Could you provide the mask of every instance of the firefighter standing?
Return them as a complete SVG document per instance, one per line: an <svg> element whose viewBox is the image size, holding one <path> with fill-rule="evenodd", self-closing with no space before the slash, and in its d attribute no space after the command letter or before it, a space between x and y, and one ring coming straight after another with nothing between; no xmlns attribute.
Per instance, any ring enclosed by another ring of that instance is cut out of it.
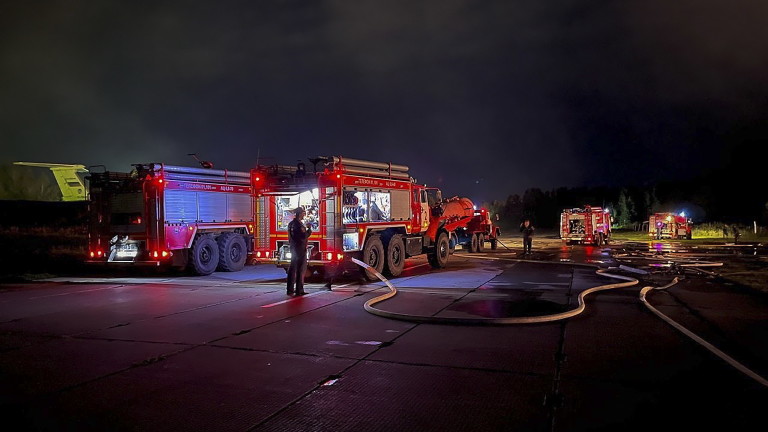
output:
<svg viewBox="0 0 768 432"><path fill-rule="evenodd" d="M304 277L307 267L307 249L308 239L311 234L311 230L304 225L303 220L306 213L303 207L298 207L295 211L295 216L288 226L288 233L291 256L291 262L288 270L287 281L287 295L293 295L295 286L295 294L300 296L307 294L304 290Z"/></svg>
<svg viewBox="0 0 768 432"><path fill-rule="evenodd" d="M531 223L529 219L526 219L520 226L520 230L523 234L523 246L524 254L531 254L532 242L532 238L534 234L534 228Z"/></svg>

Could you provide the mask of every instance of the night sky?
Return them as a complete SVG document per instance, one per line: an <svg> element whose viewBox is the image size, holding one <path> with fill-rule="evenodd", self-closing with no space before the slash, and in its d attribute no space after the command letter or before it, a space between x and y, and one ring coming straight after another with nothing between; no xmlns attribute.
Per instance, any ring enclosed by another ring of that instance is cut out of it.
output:
<svg viewBox="0 0 768 432"><path fill-rule="evenodd" d="M409 165L418 182L441 187L446 195L465 195L477 201L499 199L532 187L633 185L692 178L718 170L757 164L751 150L766 143L768 118L768 3L764 0L599 1L595 0L419 1L64 1L4 1L0 7L0 162L23 161L106 165L109 170L128 170L133 162L196 163L187 153L196 153L219 168L247 170L257 162L290 164L316 155L337 155Z"/></svg>

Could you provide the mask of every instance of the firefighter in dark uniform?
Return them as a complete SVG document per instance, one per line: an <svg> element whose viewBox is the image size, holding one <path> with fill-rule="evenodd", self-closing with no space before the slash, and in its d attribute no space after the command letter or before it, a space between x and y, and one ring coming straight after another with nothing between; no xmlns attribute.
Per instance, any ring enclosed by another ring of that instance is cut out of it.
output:
<svg viewBox="0 0 768 432"><path fill-rule="evenodd" d="M520 226L520 230L523 234L523 244L524 254L531 254L532 242L532 238L534 234L534 228L529 219L526 219Z"/></svg>
<svg viewBox="0 0 768 432"><path fill-rule="evenodd" d="M311 229L306 227L302 221L306 213L303 207L298 207L295 211L295 216L288 226L288 234L291 256L291 260L287 277L287 295L293 295L295 286L295 294L300 296L307 294L304 290L304 277L307 267L307 251L308 239L311 234Z"/></svg>

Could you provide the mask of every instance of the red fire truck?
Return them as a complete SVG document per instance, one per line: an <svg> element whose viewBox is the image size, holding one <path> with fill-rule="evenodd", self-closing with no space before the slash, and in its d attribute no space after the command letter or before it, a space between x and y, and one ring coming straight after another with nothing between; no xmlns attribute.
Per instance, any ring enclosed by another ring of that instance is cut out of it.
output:
<svg viewBox="0 0 768 432"><path fill-rule="evenodd" d="M253 207L250 173L233 171L165 165L161 163L134 164L131 172L114 172L90 173L90 199L89 262L115 264L121 263L159 265L163 264L189 268L199 275L206 275L216 271L238 271L244 267L253 243Z"/></svg>
<svg viewBox="0 0 768 432"><path fill-rule="evenodd" d="M483 224L480 217L476 218L473 206L453 200L443 202L440 190L417 184L410 175L408 166L331 156L308 159L313 166L313 172L307 172L302 166L263 166L252 171L256 208L256 231L254 253L256 262L270 262L287 269L290 262L287 228L294 215L293 210L301 205L308 211L304 221L313 231L309 239L308 260L309 273L315 270L322 273L327 265L340 263L347 256L355 256L378 271L395 277L403 271L406 258L426 254L431 265L436 268L444 267L459 241L459 236L479 243L489 239L495 244L496 232L491 224ZM373 275L363 271L364 277L373 280ZM470 221L478 221L476 228L470 227ZM487 230L495 235L491 237L479 230Z"/></svg>
<svg viewBox="0 0 768 432"><path fill-rule="evenodd" d="M600 207L586 205L581 208L566 209L562 211L560 225L560 237L567 244L579 243L582 244L591 244L599 246L609 242L611 235L611 219L609 211L605 210Z"/></svg>
<svg viewBox="0 0 768 432"><path fill-rule="evenodd" d="M650 216L648 225L649 229L649 237L657 239L692 239L692 221L682 214L679 215L674 213L667 212L665 213L655 213Z"/></svg>

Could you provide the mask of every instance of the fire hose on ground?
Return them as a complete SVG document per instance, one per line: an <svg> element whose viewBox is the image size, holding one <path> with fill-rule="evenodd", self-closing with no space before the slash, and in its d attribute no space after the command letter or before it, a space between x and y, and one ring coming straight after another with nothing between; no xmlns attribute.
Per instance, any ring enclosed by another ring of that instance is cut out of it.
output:
<svg viewBox="0 0 768 432"><path fill-rule="evenodd" d="M612 278L621 280L624 282L611 283L590 288L581 292L578 296L578 306L572 310L555 314L526 317L477 318L443 317L428 315L416 315L387 311L373 307L373 305L394 297L398 292L394 285L376 270L361 261L353 258L353 262L362 267L386 284L390 291L367 301L364 306L365 310L372 314L388 318L420 323L449 324L521 324L550 322L570 318L582 313L585 309L584 297L594 292L636 285L640 281L631 277L609 273L602 269L598 269L596 273Z"/></svg>
<svg viewBox="0 0 768 432"><path fill-rule="evenodd" d="M369 300L364 305L364 309L371 314L387 318L419 323L440 324L502 325L528 324L550 322L571 318L580 314L586 309L584 298L591 293L637 285L640 280L627 276L609 273L607 269L597 269L596 274L624 281L601 285L584 290L578 296L578 306L572 310L560 313L546 315L523 317L479 318L443 317L431 315L422 315L408 314L382 310L373 306L397 295L398 291L390 281L370 266L353 257L352 261L374 275L389 288L389 292ZM641 289L639 299L650 311L676 329L723 360L731 366L764 386L768 387L768 380L759 375L667 316L651 305L646 298L647 293L656 290L664 290L678 283L679 279L675 277L669 284L659 287L647 286ZM711 273L697 268L701 266L708 267L722 266L724 263L708 262L685 261L678 266L704 272ZM546 263L577 266L596 267L588 264L566 263L530 260L508 259L517 262L527 262ZM664 257L660 259L670 260L672 257Z"/></svg>

